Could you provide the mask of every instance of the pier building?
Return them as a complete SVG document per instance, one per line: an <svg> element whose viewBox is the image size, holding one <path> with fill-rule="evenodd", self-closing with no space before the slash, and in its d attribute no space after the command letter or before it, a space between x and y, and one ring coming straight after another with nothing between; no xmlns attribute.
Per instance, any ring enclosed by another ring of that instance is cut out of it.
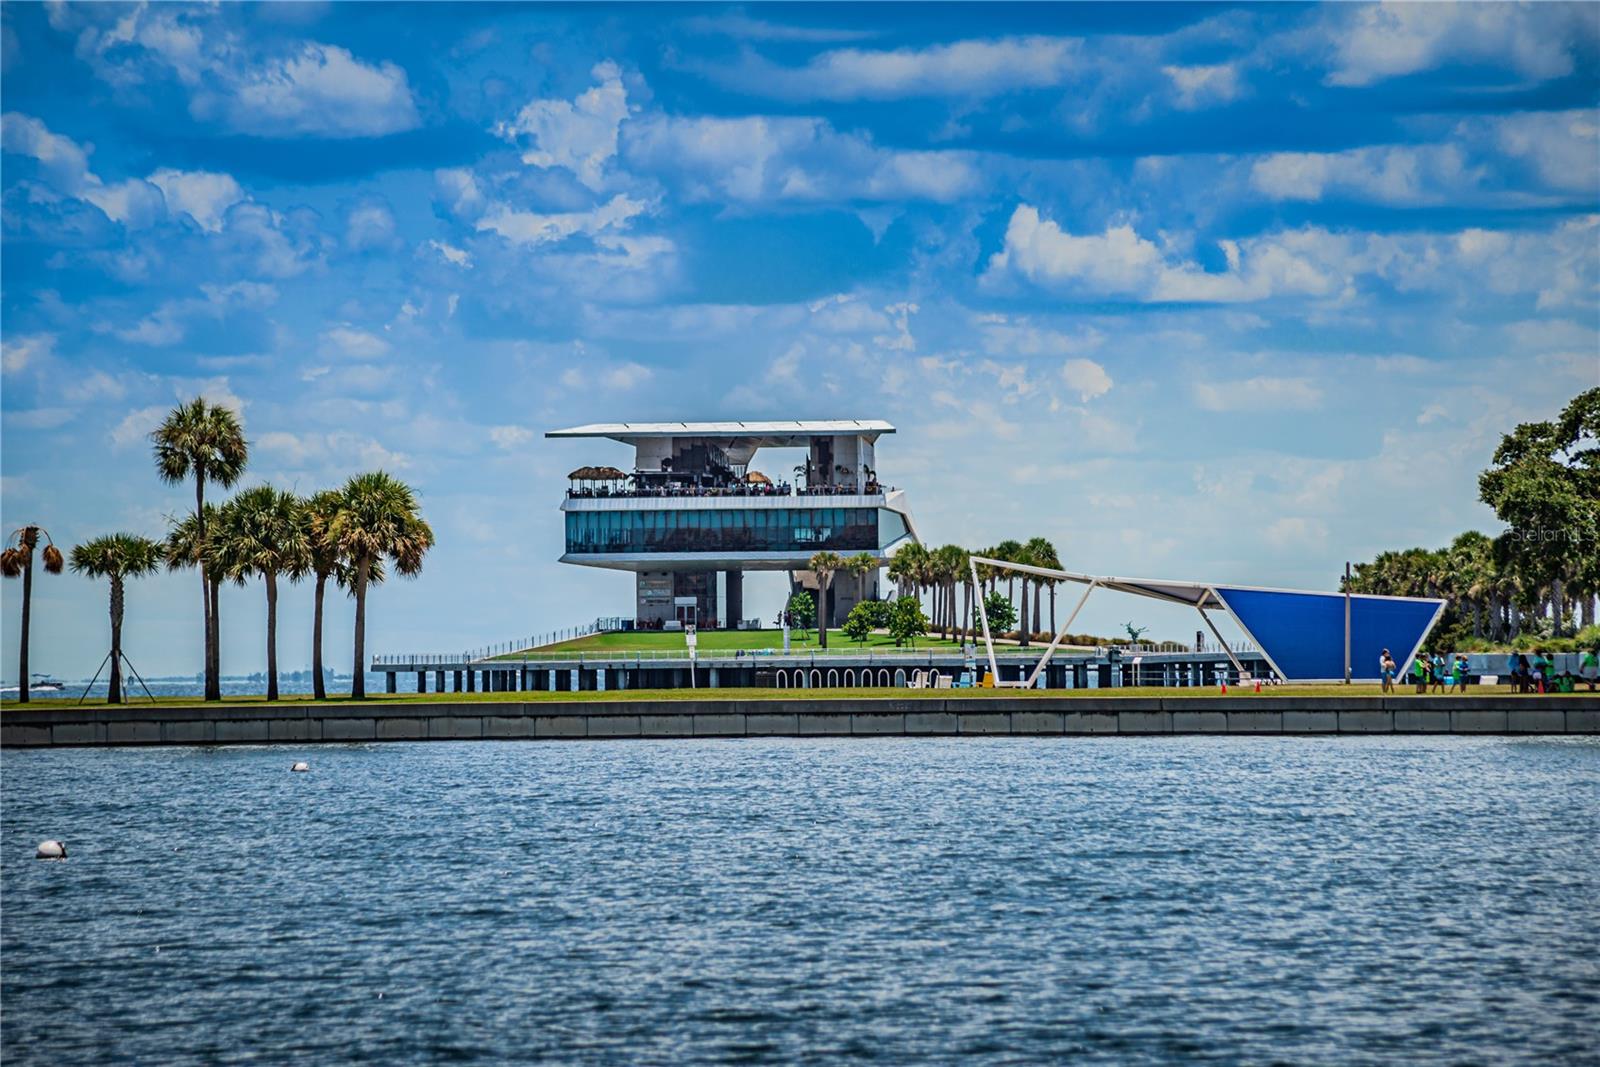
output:
<svg viewBox="0 0 1600 1067"><path fill-rule="evenodd" d="M748 623L743 601L743 575L752 570L786 571L793 587L818 588L807 564L816 551L831 550L845 557L866 553L885 566L899 548L919 539L905 494L882 480L877 469L877 444L895 428L881 420L818 420L592 424L548 431L547 439L600 438L633 447L629 467L589 465L572 470L562 506L565 528L563 563L630 571L636 575L635 625L644 628L735 628ZM858 600L879 596L879 570L860 578L839 574L827 589L824 610L830 626L839 624ZM804 450L802 460L786 470L761 470L760 452L777 449Z"/></svg>

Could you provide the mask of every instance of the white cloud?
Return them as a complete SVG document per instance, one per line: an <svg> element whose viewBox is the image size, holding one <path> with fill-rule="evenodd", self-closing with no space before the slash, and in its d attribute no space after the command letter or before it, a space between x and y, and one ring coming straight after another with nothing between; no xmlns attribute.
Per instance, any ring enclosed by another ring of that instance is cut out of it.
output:
<svg viewBox="0 0 1600 1067"><path fill-rule="evenodd" d="M421 123L405 72L393 62L365 63L343 47L302 40L273 55L249 50L246 39L229 31L212 8L153 5L133 8L58 5L51 8L51 24L59 31L74 34L77 53L101 78L118 87L133 87L156 78L173 77L188 92L190 113L202 121L215 121L237 132L266 137L314 136L335 138L380 136L414 128Z"/></svg>
<svg viewBox="0 0 1600 1067"><path fill-rule="evenodd" d="M93 327L97 332L110 333L125 341L156 346L173 345L187 336L189 322L202 317L220 319L233 310L261 310L274 304L279 294L273 285L253 282L237 282L227 285L201 285L203 298L188 298L165 301L150 314L130 327L117 328L103 323Z"/></svg>
<svg viewBox="0 0 1600 1067"><path fill-rule="evenodd" d="M468 270L472 265L472 260L470 255L467 251L440 240L430 239L425 246L435 252L448 263Z"/></svg>
<svg viewBox="0 0 1600 1067"><path fill-rule="evenodd" d="M1541 80L1568 75L1574 68L1574 45L1593 21L1593 11L1582 11L1582 6L1396 2L1379 4L1339 5L1330 10L1325 32L1333 55L1327 82L1332 85L1363 86L1461 61L1489 62L1507 67L1525 78Z"/></svg>
<svg viewBox="0 0 1600 1067"><path fill-rule="evenodd" d="M224 213L232 205L246 199L246 195L234 178L224 173L197 171L181 171L165 168L154 171L147 180L161 190L169 211L188 214L204 230L215 233L222 230Z"/></svg>
<svg viewBox="0 0 1600 1067"><path fill-rule="evenodd" d="M509 141L531 143L522 156L524 162L541 168L562 167L572 171L583 184L596 191L602 187L605 164L617 154L619 127L629 112L626 93L617 64L608 61L597 64L591 72L598 84L579 95L575 100L547 99L534 100L523 107L514 120L497 125L494 132Z"/></svg>
<svg viewBox="0 0 1600 1067"><path fill-rule="evenodd" d="M46 359L52 354L57 338L53 333L35 333L37 334L7 336L0 344L0 368L7 374L18 373L33 364L36 368L40 360Z"/></svg>
<svg viewBox="0 0 1600 1067"><path fill-rule="evenodd" d="M498 447L504 450L511 451L533 440L535 436L533 432L525 427L512 425L491 427L489 432L491 441Z"/></svg>
<svg viewBox="0 0 1600 1067"><path fill-rule="evenodd" d="M478 220L476 229L496 233L515 244L534 245L561 241L578 234L593 236L606 230L626 228L630 220L646 211L649 205L622 194L618 194L607 202L587 211L550 213L546 214L515 210L504 204L496 204Z"/></svg>
<svg viewBox="0 0 1600 1067"><path fill-rule="evenodd" d="M1306 551L1319 549L1327 543L1328 531L1326 524L1319 519L1302 517L1286 516L1275 520L1263 529L1263 538L1267 544L1276 549Z"/></svg>
<svg viewBox="0 0 1600 1067"><path fill-rule="evenodd" d="M1308 378L1294 378L1259 376L1244 380L1196 382L1193 387L1194 401L1200 409L1212 412L1230 412L1245 411L1268 412L1312 410L1321 406L1323 394L1321 388Z"/></svg>
<svg viewBox="0 0 1600 1067"><path fill-rule="evenodd" d="M875 146L865 135L841 134L822 118L766 116L680 118L662 115L632 121L623 129L623 154L630 164L679 181L690 199L752 202L856 200L897 202L908 199L950 202L974 191L981 184L975 155L967 152L890 150Z"/></svg>
<svg viewBox="0 0 1600 1067"><path fill-rule="evenodd" d="M1558 112L1528 112L1463 122L1457 131L1461 135L1472 137L1480 126L1486 126L1488 135L1499 150L1512 157L1526 160L1545 183L1552 188L1594 192L1597 180L1596 158L1600 158L1600 119L1593 110L1578 109Z"/></svg>
<svg viewBox="0 0 1600 1067"><path fill-rule="evenodd" d="M166 415L168 408L161 405L155 405L142 408L129 413L110 431L110 440L115 448L120 449L145 442Z"/></svg>
<svg viewBox="0 0 1600 1067"><path fill-rule="evenodd" d="M1061 367L1060 374L1063 381L1070 389L1078 394L1081 401L1086 402L1109 392L1113 384L1111 377L1101 364L1087 359L1068 359Z"/></svg>
<svg viewBox="0 0 1600 1067"><path fill-rule="evenodd" d="M323 353L365 360L380 358L391 350L388 342L374 334L345 323L325 329L321 334Z"/></svg>
<svg viewBox="0 0 1600 1067"><path fill-rule="evenodd" d="M7 426L17 429L46 430L56 428L72 420L75 414L72 409L61 407L48 407L28 410L14 410L6 413L5 420Z"/></svg>
<svg viewBox="0 0 1600 1067"><path fill-rule="evenodd" d="M410 466L410 456L389 449L373 438L348 431L294 433L279 431L263 433L255 442L255 449L261 454L278 457L280 461L293 467L340 473L361 469L375 469L401 470Z"/></svg>
<svg viewBox="0 0 1600 1067"><path fill-rule="evenodd" d="M355 251L394 249L400 244L396 231L396 220L387 203L380 200L366 200L351 207L347 213L345 241L345 246Z"/></svg>
<svg viewBox="0 0 1600 1067"><path fill-rule="evenodd" d="M1241 96L1242 88L1237 64L1226 63L1214 65L1182 66L1168 66L1161 68L1173 83L1177 106L1183 110L1194 110L1211 105L1227 103Z"/></svg>
<svg viewBox="0 0 1600 1067"><path fill-rule="evenodd" d="M602 372L599 377L600 383L608 389L619 391L630 390L646 383L652 379L654 374L650 368L632 361L613 366Z"/></svg>
<svg viewBox="0 0 1600 1067"><path fill-rule="evenodd" d="M1083 42L1073 38L1031 36L962 41L925 47L890 50L837 49L820 54L801 67L793 68L752 61L733 73L742 87L750 91L787 98L820 100L893 99L924 96L984 97L1015 90L1045 88L1062 84L1083 61Z"/></svg>
<svg viewBox="0 0 1600 1067"><path fill-rule="evenodd" d="M1461 149L1454 145L1372 146L1333 153L1275 153L1256 159L1249 174L1252 187L1274 199L1316 201L1330 191L1385 203L1404 204L1443 203L1480 183L1482 170L1469 170Z"/></svg>

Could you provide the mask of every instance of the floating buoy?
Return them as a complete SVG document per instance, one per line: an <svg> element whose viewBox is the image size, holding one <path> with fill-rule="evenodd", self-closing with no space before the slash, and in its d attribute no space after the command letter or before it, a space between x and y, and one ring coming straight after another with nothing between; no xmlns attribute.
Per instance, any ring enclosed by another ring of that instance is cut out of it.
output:
<svg viewBox="0 0 1600 1067"><path fill-rule="evenodd" d="M54 840L45 840L38 845L35 858L42 859L63 859L67 857L67 851L64 843Z"/></svg>
<svg viewBox="0 0 1600 1067"><path fill-rule="evenodd" d="M291 772L308 772L309 770L308 762L300 761L294 763L291 767Z"/></svg>

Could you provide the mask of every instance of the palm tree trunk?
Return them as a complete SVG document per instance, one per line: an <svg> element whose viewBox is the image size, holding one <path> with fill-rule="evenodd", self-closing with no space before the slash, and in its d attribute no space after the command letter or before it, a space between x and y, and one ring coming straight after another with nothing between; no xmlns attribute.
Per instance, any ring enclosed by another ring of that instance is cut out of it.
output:
<svg viewBox="0 0 1600 1067"><path fill-rule="evenodd" d="M1042 615L1043 581L1035 581L1034 586L1034 609L1032 631L1037 632L1042 629Z"/></svg>
<svg viewBox="0 0 1600 1067"><path fill-rule="evenodd" d="M963 583L963 600L962 637L964 642L971 637L972 630L973 586L970 579Z"/></svg>
<svg viewBox="0 0 1600 1067"><path fill-rule="evenodd" d="M220 700L219 664L217 627L216 590L208 575L206 544L206 528L204 508L204 489L206 474L204 464L197 464L195 469L196 529L200 557L197 562L202 584L202 601L204 640L204 701Z"/></svg>
<svg viewBox="0 0 1600 1067"><path fill-rule="evenodd" d="M123 582L121 576L116 576L111 579L110 611L111 623L111 661L107 701L111 704L118 704L122 703L121 648L121 634L123 617L124 597Z"/></svg>
<svg viewBox="0 0 1600 1067"><path fill-rule="evenodd" d="M1057 584L1054 580L1049 583L1049 609L1050 629L1052 636L1057 632L1056 621L1056 606Z"/></svg>
<svg viewBox="0 0 1600 1067"><path fill-rule="evenodd" d="M267 602L267 622L266 645L267 671L267 701L275 701L279 698L276 638L277 606L277 589L275 572L269 570L265 574L265 583Z"/></svg>
<svg viewBox="0 0 1600 1067"><path fill-rule="evenodd" d="M313 676L314 698L320 700L326 698L322 653L323 653L323 617L326 574L318 573L316 577L314 597L313 646Z"/></svg>
<svg viewBox="0 0 1600 1067"><path fill-rule="evenodd" d="M33 549L29 547L23 574L19 659L19 702L26 703L30 701L29 641L31 618L31 591L33 567Z"/></svg>
<svg viewBox="0 0 1600 1067"><path fill-rule="evenodd" d="M1027 647L1029 643L1028 600L1028 591L1029 581L1025 579L1021 583L1022 591L1021 610L1018 616L1019 643L1020 647Z"/></svg>
<svg viewBox="0 0 1600 1067"><path fill-rule="evenodd" d="M354 666L352 678L352 699L365 699L364 673L364 652L365 600L370 559L363 557L357 561L355 592L354 649Z"/></svg>
<svg viewBox="0 0 1600 1067"><path fill-rule="evenodd" d="M213 695L206 699L220 700L220 594L221 578L214 578L210 581L209 594L210 665L209 663L210 687Z"/></svg>
<svg viewBox="0 0 1600 1067"><path fill-rule="evenodd" d="M818 576L818 593L816 605L816 617L820 648L827 648L827 624L826 614L827 588L828 584L819 571Z"/></svg>

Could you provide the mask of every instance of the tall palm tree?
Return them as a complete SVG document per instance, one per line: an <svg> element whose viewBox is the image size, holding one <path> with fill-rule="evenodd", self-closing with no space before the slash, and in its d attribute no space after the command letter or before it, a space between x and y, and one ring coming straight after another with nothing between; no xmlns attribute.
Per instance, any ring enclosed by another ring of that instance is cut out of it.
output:
<svg viewBox="0 0 1600 1067"><path fill-rule="evenodd" d="M266 645L267 675L267 701L275 701L279 697L276 634L279 575L295 582L308 571L311 560L311 544L300 512L300 501L291 493L263 485L243 491L222 507L213 535L218 559L228 577L241 581L256 575L264 580L267 612Z"/></svg>
<svg viewBox="0 0 1600 1067"><path fill-rule="evenodd" d="M349 567L330 531L342 501L342 494L332 490L324 490L314 494L303 503L300 517L310 549L310 570L314 578L314 602L312 666L314 695L318 700L326 698L323 660L324 595L327 579L344 571L347 580ZM353 583L346 581L340 583L353 588ZM374 579L369 572L368 582Z"/></svg>
<svg viewBox="0 0 1600 1067"><path fill-rule="evenodd" d="M374 565L388 558L399 575L411 578L420 572L424 555L435 543L433 531L421 517L415 494L410 487L381 470L353 476L344 486L341 503L329 526L329 536L351 567L355 602L353 699L365 699L365 647L366 595Z"/></svg>
<svg viewBox="0 0 1600 1067"><path fill-rule="evenodd" d="M943 614L940 627L947 640L960 623L956 613L956 594L957 584L966 582L968 573L968 552L959 545L947 544L937 549L933 555L937 561L937 569L943 597Z"/></svg>
<svg viewBox="0 0 1600 1067"><path fill-rule="evenodd" d="M0 552L0 572L7 578L21 577L23 581L20 630L19 661L19 702L25 703L30 701L30 661L31 597L33 572L33 553L42 534L46 543L42 553L46 573L60 574L63 568L63 556L43 528L36 525L26 525L13 531L4 550Z"/></svg>
<svg viewBox="0 0 1600 1067"><path fill-rule="evenodd" d="M818 585L817 608L817 619L820 648L826 648L828 639L826 611L827 595L834 575L846 566L845 560L835 552L825 550L814 553L807 566L816 574Z"/></svg>
<svg viewBox="0 0 1600 1067"><path fill-rule="evenodd" d="M927 558L927 548L918 542L911 542L901 546L892 557L889 567L889 575L896 583L898 596L909 595L915 583L915 577Z"/></svg>
<svg viewBox="0 0 1600 1067"><path fill-rule="evenodd" d="M1030 538L1025 547L1033 565L1053 569L1060 569L1060 564L1055 547L1049 540L1041 536ZM1042 602L1044 588L1048 586L1050 590L1051 633L1054 633L1055 580L1035 576L1034 626L1034 631L1042 631Z"/></svg>
<svg viewBox="0 0 1600 1067"><path fill-rule="evenodd" d="M77 546L72 550L70 564L73 571L97 578L107 578L110 582L110 599L109 603L111 627L110 672L107 702L122 703L122 628L124 613L124 579L144 576L156 572L164 557L162 545L156 541L129 533L117 533L103 536Z"/></svg>
<svg viewBox="0 0 1600 1067"><path fill-rule="evenodd" d="M151 436L157 469L163 481L173 485L194 478L197 545L204 545L207 535L205 488L209 481L227 489L237 482L248 461L248 447L238 416L228 408L208 402L204 397L198 397L173 409ZM212 584L202 568L206 700L220 700L220 648L218 607Z"/></svg>
<svg viewBox="0 0 1600 1067"><path fill-rule="evenodd" d="M218 519L218 507L213 504L205 504L203 521L191 512L180 520L169 520L169 531L163 543L163 554L167 569L174 571L190 567L200 568L206 586L213 624L220 618L218 607L220 586L224 578L224 573L208 540L202 540L201 529L213 529Z"/></svg>
<svg viewBox="0 0 1600 1067"><path fill-rule="evenodd" d="M866 584L866 576L879 568L879 560L869 552L861 552L849 557L845 562L847 568L856 576L857 586L856 602L860 603L865 600Z"/></svg>

